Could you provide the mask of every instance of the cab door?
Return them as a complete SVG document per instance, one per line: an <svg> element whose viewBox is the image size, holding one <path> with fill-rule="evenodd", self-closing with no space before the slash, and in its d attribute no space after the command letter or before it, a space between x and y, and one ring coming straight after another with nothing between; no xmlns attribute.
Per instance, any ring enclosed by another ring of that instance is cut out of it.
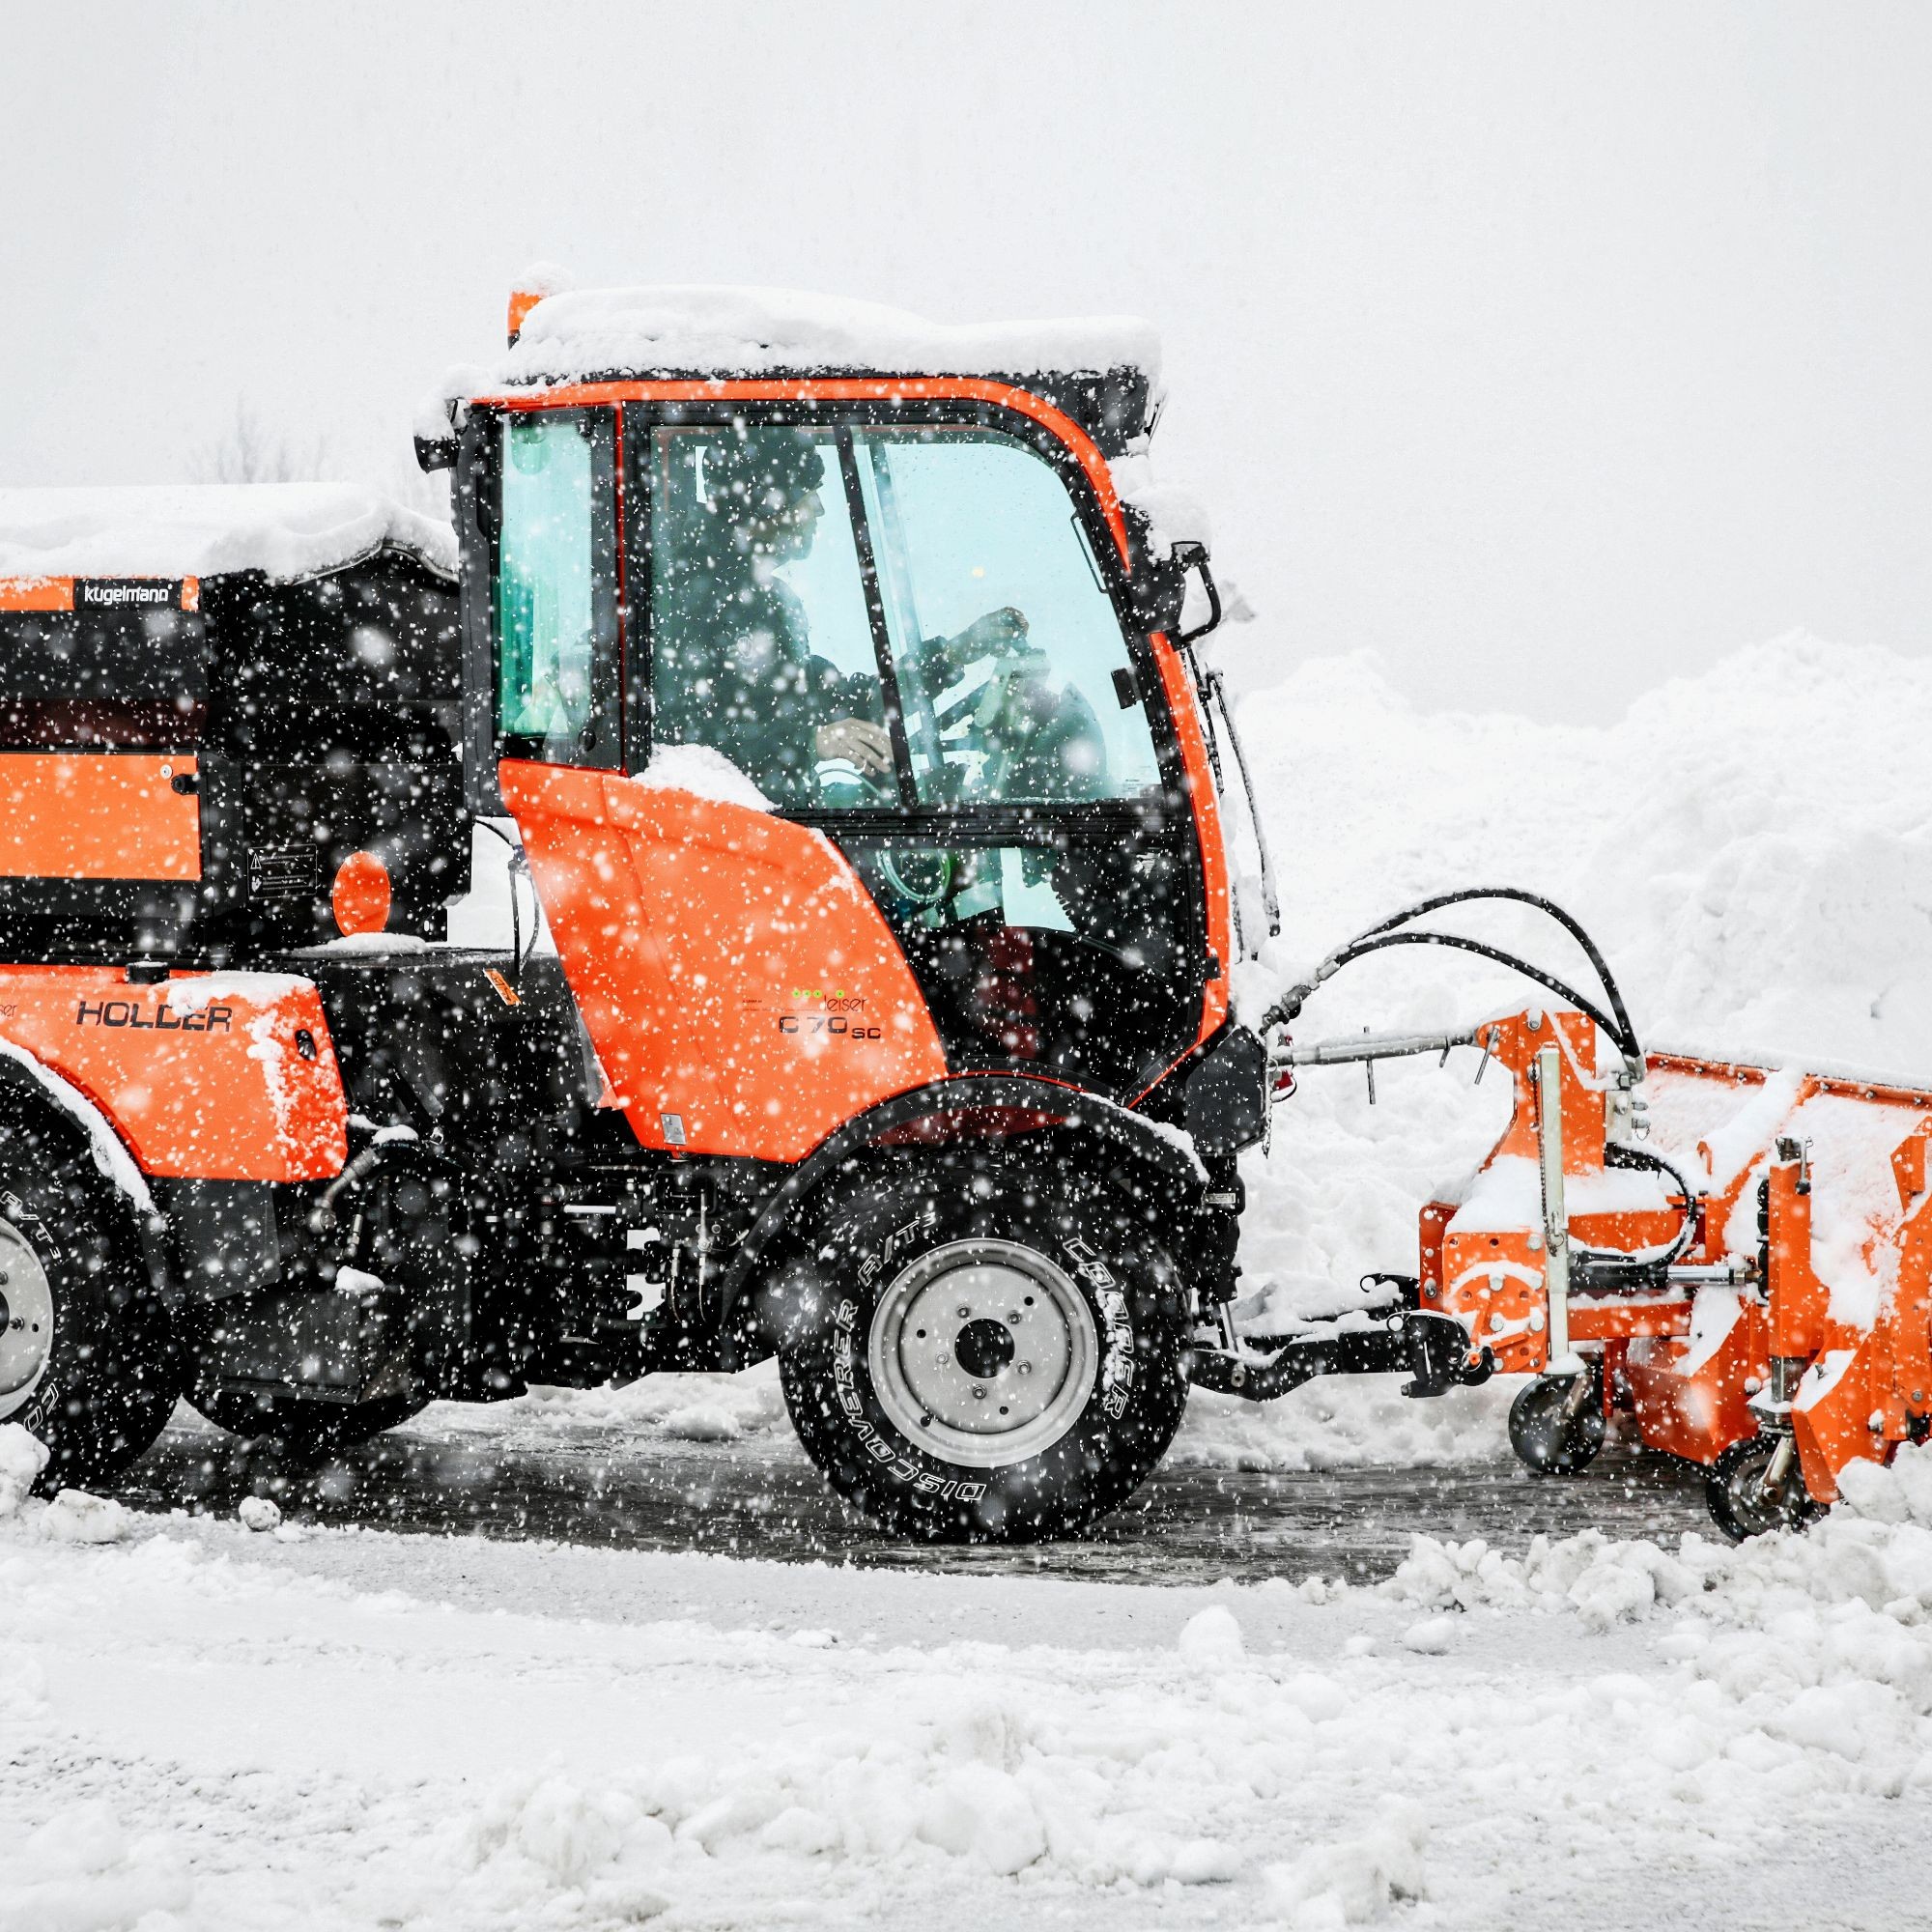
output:
<svg viewBox="0 0 1932 1932"><path fill-rule="evenodd" d="M1068 450L1002 412L952 401L941 414L904 402L819 408L776 397L753 406L693 400L627 419L647 514L650 726L656 769L709 760L838 846L888 925L932 1014L950 1073L1023 1071L1131 1102L1203 1037L1210 971L1202 852L1163 667L1152 639L1135 629L1092 489L1068 483Z"/></svg>
<svg viewBox="0 0 1932 1932"><path fill-rule="evenodd" d="M625 771L626 744L640 766L648 740L649 680L625 674L628 651L645 652L645 633L624 599L618 423L608 410L506 412L493 422L476 486L489 546L490 728L501 799L516 820L563 968L614 1098L644 1147L794 1161L866 1106L944 1075L946 1065L921 993L889 928L850 867L820 833L776 816L743 774L701 747L639 779Z"/></svg>

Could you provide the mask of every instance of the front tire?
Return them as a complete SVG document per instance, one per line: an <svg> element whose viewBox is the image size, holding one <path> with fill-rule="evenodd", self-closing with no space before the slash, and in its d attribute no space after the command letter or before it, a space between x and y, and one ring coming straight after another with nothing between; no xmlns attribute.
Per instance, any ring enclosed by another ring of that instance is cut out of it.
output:
<svg viewBox="0 0 1932 1932"><path fill-rule="evenodd" d="M21 1424L47 1447L50 1457L35 1488L43 1494L107 1482L138 1459L163 1429L178 1394L180 1376L169 1314L147 1279L130 1213L113 1213L99 1184L53 1133L29 1122L0 1129L0 1423Z"/></svg>
<svg viewBox="0 0 1932 1932"><path fill-rule="evenodd" d="M1176 1266L1151 1232L1147 1201L1125 1177L1112 1179L1020 1151L978 1148L882 1159L852 1187L807 1215L803 1262L781 1289L792 1338L780 1349L782 1385L799 1438L835 1489L889 1531L934 1542L1020 1542L1071 1534L1129 1497L1160 1460L1181 1420L1188 1385L1181 1367L1185 1300Z"/></svg>

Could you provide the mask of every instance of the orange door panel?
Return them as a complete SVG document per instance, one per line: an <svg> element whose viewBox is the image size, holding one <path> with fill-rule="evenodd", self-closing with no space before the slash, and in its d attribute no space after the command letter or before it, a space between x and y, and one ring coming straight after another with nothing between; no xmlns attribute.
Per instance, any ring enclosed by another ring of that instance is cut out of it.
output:
<svg viewBox="0 0 1932 1932"><path fill-rule="evenodd" d="M0 753L0 877L81 880L195 881L200 878L199 800L174 790L174 778L196 773L195 757L112 753L77 754Z"/></svg>
<svg viewBox="0 0 1932 1932"><path fill-rule="evenodd" d="M54 966L0 968L0 1037L29 1052L78 1089L118 1130L143 1173L159 1177L284 1181L323 1179L339 1173L346 1158L346 1101L319 993L307 980L258 974L179 975L158 983L136 984L115 967Z"/></svg>
<svg viewBox="0 0 1932 1932"><path fill-rule="evenodd" d="M569 983L614 1094L643 1146L795 1162L846 1121L877 1101L945 1077L945 1057L923 999L888 926L847 861L823 835L756 810L600 773L505 760L498 769L501 793L518 822Z"/></svg>

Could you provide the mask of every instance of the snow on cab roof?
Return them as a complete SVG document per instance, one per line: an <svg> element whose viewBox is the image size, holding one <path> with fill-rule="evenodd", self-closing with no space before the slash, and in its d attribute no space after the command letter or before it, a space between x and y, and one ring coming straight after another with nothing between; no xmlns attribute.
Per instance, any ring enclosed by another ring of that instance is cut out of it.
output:
<svg viewBox="0 0 1932 1932"><path fill-rule="evenodd" d="M975 377L1103 374L1130 368L1157 385L1161 345L1152 325L1132 317L1110 317L978 325L941 324L885 305L814 294L752 287L669 285L548 293L524 315L518 341L493 374L502 384L553 383L618 373L710 376L848 373Z"/></svg>
<svg viewBox="0 0 1932 1932"><path fill-rule="evenodd" d="M0 578L153 576L181 579L254 569L282 582L311 577L355 562L385 545L406 550L441 574L455 575L458 552L452 526L355 485L309 483L0 489Z"/></svg>

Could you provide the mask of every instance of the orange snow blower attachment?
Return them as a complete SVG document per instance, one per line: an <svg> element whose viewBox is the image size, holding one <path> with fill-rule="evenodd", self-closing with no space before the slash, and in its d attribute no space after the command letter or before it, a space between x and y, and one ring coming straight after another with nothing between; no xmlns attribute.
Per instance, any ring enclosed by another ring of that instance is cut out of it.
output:
<svg viewBox="0 0 1932 1932"><path fill-rule="evenodd" d="M1464 1339L1462 1357L1409 1386L1420 1395L1497 1371L1534 1376L1510 1410L1510 1441L1522 1462L1545 1474L1580 1470L1604 1443L1609 1415L1626 1411L1642 1445L1707 1467L1712 1515L1731 1537L1795 1523L1836 1498L1841 1470L1932 1433L1932 1221L1926 1210L1932 1093L1848 1077L1641 1051L1607 969L1572 920L1544 905L1588 951L1607 996L1601 1007L1533 967L1462 936L1415 930L1413 918L1471 896L1536 902L1523 894L1454 895L1400 916L1344 950L1282 1004L1293 1008L1339 963L1392 943L1442 943L1499 958L1577 1000L1579 1010L1524 1009L1458 1035L1348 1039L1279 1051L1284 1069L1473 1045L1511 1075L1514 1105L1503 1134L1471 1179L1420 1210L1417 1275L1374 1277L1403 1294L1390 1323L1447 1317Z"/></svg>

